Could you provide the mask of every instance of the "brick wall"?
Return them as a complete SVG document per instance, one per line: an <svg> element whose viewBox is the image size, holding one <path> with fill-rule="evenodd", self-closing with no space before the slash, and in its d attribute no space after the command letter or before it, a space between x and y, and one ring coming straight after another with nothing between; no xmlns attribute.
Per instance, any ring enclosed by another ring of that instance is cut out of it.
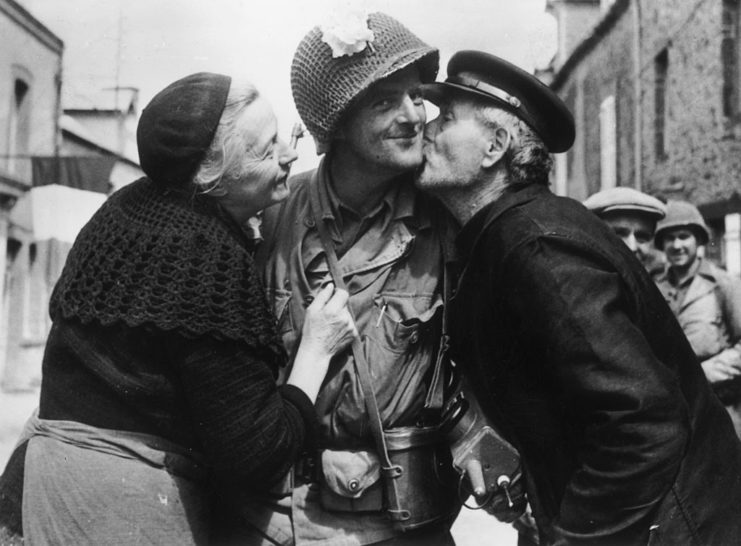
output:
<svg viewBox="0 0 741 546"><path fill-rule="evenodd" d="M741 187L741 122L727 119L723 114L721 40L722 0L642 0L640 68L641 86L641 157L643 190L670 198L682 198L700 204L726 199ZM566 66L566 76L557 74L557 90L576 114L579 136L569 159L569 193L578 198L598 190L600 170L599 105L606 95L615 94L617 105L618 135L618 184L633 185L635 178L635 57L634 2L583 51L577 62ZM657 156L655 148L655 58L664 48L668 55L665 101L665 156Z"/></svg>
<svg viewBox="0 0 741 546"><path fill-rule="evenodd" d="M653 58L663 48L667 49L669 61L666 102L666 158L657 158L651 145L644 147L643 159L645 167L646 189L673 198L683 198L699 204L726 198L737 188L741 167L739 159L740 143L727 129L727 123L722 111L721 12L721 1L680 1L656 0L644 6L645 14L643 46L644 66L642 76L646 90L653 90ZM649 92L644 95L644 110L646 114L643 135L646 143L653 144L652 133L654 124L653 93Z"/></svg>

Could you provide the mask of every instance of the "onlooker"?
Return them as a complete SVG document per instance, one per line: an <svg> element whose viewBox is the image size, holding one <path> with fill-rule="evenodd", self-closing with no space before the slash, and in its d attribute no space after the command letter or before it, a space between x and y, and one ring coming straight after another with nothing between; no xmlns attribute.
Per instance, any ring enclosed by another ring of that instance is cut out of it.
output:
<svg viewBox="0 0 741 546"><path fill-rule="evenodd" d="M304 544L451 544L449 511L404 534L397 527L406 515L389 506L387 477L392 470L384 460L384 449L377 440L374 415L379 415L383 429L400 432L415 451L415 469L405 469L404 476L418 476L432 485L435 478L423 472L449 448L442 444L419 445L420 433L434 439L417 424L435 422L436 412L426 412L439 347L443 288L443 254L440 224L448 217L443 208L414 189L413 172L422 161L422 133L426 116L419 84L433 81L438 70L438 53L393 18L379 12L347 21L347 27L327 25L313 28L301 41L294 56L291 71L292 92L299 114L315 141L318 153L326 153L317 169L292 178L292 196L277 210L266 210L264 228L266 257L265 279L286 349L292 354L304 319L306 296L334 277L333 258L350 293L350 304L362 341L352 349L336 356L317 400L322 453L309 455L293 472L286 487L276 499L254 499L244 508L247 521L273 542ZM365 369L373 379L369 390L360 377ZM456 506L455 486L443 502ZM435 501L415 494L407 490L407 500ZM378 413L371 406L371 398L377 401Z"/></svg>
<svg viewBox="0 0 741 546"><path fill-rule="evenodd" d="M657 222L666 215L666 205L656 198L632 188L626 187L616 187L597 192L586 199L583 204L608 224L616 235L621 238L650 274L657 273L663 269L663 255L653 247L653 238Z"/></svg>
<svg viewBox="0 0 741 546"><path fill-rule="evenodd" d="M452 358L462 366L488 416L521 453L530 503L543 545L738 544L741 531L741 449L728 416L710 388L680 327L651 278L606 225L575 200L555 196L548 190L551 152L565 152L574 141L574 121L564 102L534 76L497 57L476 51L463 51L450 58L447 81L423 87L426 96L438 104L441 113L425 130L424 160L417 185L440 197L463 226L457 240L463 270L450 306Z"/></svg>
<svg viewBox="0 0 741 546"><path fill-rule="evenodd" d="M665 252L667 263L665 271L656 278L656 282L683 329L701 363L706 376L731 416L737 433L741 439L741 279L731 275L702 256L702 249L709 241L709 230L699 210L689 202L670 200L666 217L658 225L655 237L655 245Z"/></svg>
<svg viewBox="0 0 741 546"><path fill-rule="evenodd" d="M354 331L343 291L321 290L308 310L302 338L287 384L277 388L274 378L285 359L252 256L253 246L240 227L255 213L287 196L286 177L297 154L277 136L273 110L250 83L234 84L229 76L200 72L178 80L157 94L143 111L137 129L139 157L146 176L113 194L81 231L72 248L49 304L53 325L46 344L38 416L31 419L0 480L0 535L3 543L25 540L26 544L207 544L211 534L209 496L229 487L269 489L308 446L315 445L317 424L313 403L332 356L349 342Z"/></svg>

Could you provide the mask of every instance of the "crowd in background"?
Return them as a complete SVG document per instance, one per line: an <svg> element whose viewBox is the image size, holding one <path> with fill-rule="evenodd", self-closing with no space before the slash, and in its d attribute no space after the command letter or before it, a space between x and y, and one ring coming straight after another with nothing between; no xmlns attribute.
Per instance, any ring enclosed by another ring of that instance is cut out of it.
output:
<svg viewBox="0 0 741 546"><path fill-rule="evenodd" d="M584 204L606 222L631 250L651 275L676 317L702 365L703 371L732 418L737 434L741 439L741 279L727 272L705 256L705 249L710 240L710 231L697 206L685 201L663 201L634 189L625 187L616 187L599 192L589 197Z"/></svg>

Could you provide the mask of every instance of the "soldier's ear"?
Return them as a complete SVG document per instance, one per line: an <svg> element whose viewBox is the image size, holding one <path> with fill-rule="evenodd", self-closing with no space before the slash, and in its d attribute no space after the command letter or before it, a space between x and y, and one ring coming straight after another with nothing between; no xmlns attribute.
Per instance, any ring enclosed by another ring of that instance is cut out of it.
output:
<svg viewBox="0 0 741 546"><path fill-rule="evenodd" d="M494 167L501 159L509 147L511 142L511 136L509 131L503 127L498 127L489 132L489 137L487 140L487 145L482 160L482 168L489 169Z"/></svg>

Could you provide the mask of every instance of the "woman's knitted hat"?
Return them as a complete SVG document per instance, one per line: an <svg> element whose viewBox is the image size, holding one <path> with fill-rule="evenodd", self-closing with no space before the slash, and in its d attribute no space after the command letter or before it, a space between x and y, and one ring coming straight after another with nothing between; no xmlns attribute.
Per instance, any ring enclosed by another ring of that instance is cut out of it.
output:
<svg viewBox="0 0 741 546"><path fill-rule="evenodd" d="M192 178L211 144L225 106L232 78L219 74L202 72L187 76L171 84L157 94L143 110L137 128L137 143L141 167L150 179L161 184L182 187Z"/></svg>
<svg viewBox="0 0 741 546"><path fill-rule="evenodd" d="M303 122L315 140L318 155L326 152L342 117L356 98L374 83L414 63L418 63L422 83L433 82L438 72L439 56L438 50L429 46L392 17L382 13L373 13L367 16L367 28L353 28L357 37L348 39L347 33L318 26L312 29L301 41L294 55L291 70L291 87L296 107Z"/></svg>

